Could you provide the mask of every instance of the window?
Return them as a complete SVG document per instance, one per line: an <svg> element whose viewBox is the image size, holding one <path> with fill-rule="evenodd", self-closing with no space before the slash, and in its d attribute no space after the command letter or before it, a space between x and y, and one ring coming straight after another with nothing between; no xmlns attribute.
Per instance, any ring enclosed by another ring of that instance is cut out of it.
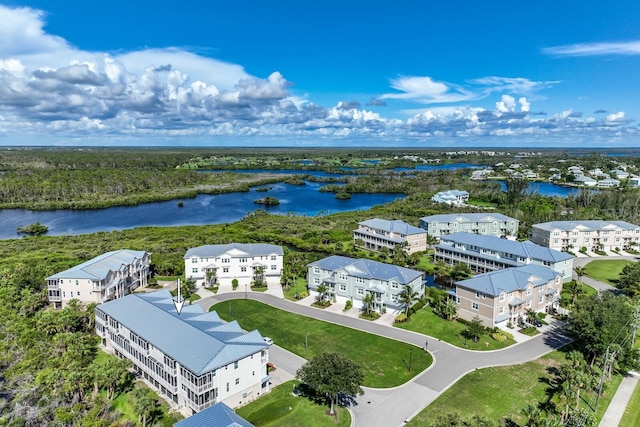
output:
<svg viewBox="0 0 640 427"><path fill-rule="evenodd" d="M192 273L197 273L198 272L198 268L192 268Z"/></svg>
<svg viewBox="0 0 640 427"><path fill-rule="evenodd" d="M342 284L340 284L340 291L345 292L346 290L346 285Z"/></svg>
<svg viewBox="0 0 640 427"><path fill-rule="evenodd" d="M240 258L240 262L242 263L246 263L247 262L247 258Z"/></svg>
<svg viewBox="0 0 640 427"><path fill-rule="evenodd" d="M499 314L503 314L504 312L504 307L500 307L499 310Z"/></svg>
<svg viewBox="0 0 640 427"><path fill-rule="evenodd" d="M364 278L356 277L356 282L359 283L365 283L365 282Z"/></svg>
<svg viewBox="0 0 640 427"><path fill-rule="evenodd" d="M274 271L277 270L277 266L276 265L272 265L271 264L270 269Z"/></svg>
<svg viewBox="0 0 640 427"><path fill-rule="evenodd" d="M530 287L528 287L526 291L526 295L531 295L532 291L532 288Z"/></svg>
<svg viewBox="0 0 640 427"><path fill-rule="evenodd" d="M235 385L239 385L239 378L236 378L235 381Z"/></svg>
<svg viewBox="0 0 640 427"><path fill-rule="evenodd" d="M472 305L472 309L474 310L478 310L479 308L479 304L477 302L473 302Z"/></svg>
<svg viewBox="0 0 640 427"><path fill-rule="evenodd" d="M476 291L476 298L480 298L480 294L482 294L478 291Z"/></svg>
<svg viewBox="0 0 640 427"><path fill-rule="evenodd" d="M274 261L277 259L276 255L271 255L271 260Z"/></svg>
<svg viewBox="0 0 640 427"><path fill-rule="evenodd" d="M461 300L460 297L456 297L456 303L459 304L460 304Z"/></svg>
<svg viewBox="0 0 640 427"><path fill-rule="evenodd" d="M234 369L238 369L238 365L239 365L238 361L235 361L234 364Z"/></svg>
<svg viewBox="0 0 640 427"><path fill-rule="evenodd" d="M229 272L229 268L227 267L223 267L223 273L227 273Z"/></svg>
<svg viewBox="0 0 640 427"><path fill-rule="evenodd" d="M318 267L314 267L313 272L317 274L318 273L320 273L320 269Z"/></svg>
<svg viewBox="0 0 640 427"><path fill-rule="evenodd" d="M241 267L241 272L246 272L247 271L247 267Z"/></svg>
<svg viewBox="0 0 640 427"><path fill-rule="evenodd" d="M392 288L393 289L398 289L398 283L396 282L391 282Z"/></svg>
<svg viewBox="0 0 640 427"><path fill-rule="evenodd" d="M501 301L505 301L505 294L503 293L501 293L499 299Z"/></svg>
<svg viewBox="0 0 640 427"><path fill-rule="evenodd" d="M79 280L75 280L75 284L76 286L79 285Z"/></svg>
<svg viewBox="0 0 640 427"><path fill-rule="evenodd" d="M222 258L221 262L224 263L230 263L230 258Z"/></svg>
<svg viewBox="0 0 640 427"><path fill-rule="evenodd" d="M539 296L538 299L538 303L542 303L543 301L543 296Z"/></svg>
<svg viewBox="0 0 640 427"><path fill-rule="evenodd" d="M527 303L526 307L527 305L527 307L531 307L531 300L528 300Z"/></svg>
<svg viewBox="0 0 640 427"><path fill-rule="evenodd" d="M356 291L358 295L363 295L364 293L364 289L362 288L357 288L357 291Z"/></svg>
<svg viewBox="0 0 640 427"><path fill-rule="evenodd" d="M230 389L229 384L227 381L226 386L226 390L228 393Z"/></svg>
<svg viewBox="0 0 640 427"><path fill-rule="evenodd" d="M314 278L314 284L318 284L320 283L320 279L318 278Z"/></svg>

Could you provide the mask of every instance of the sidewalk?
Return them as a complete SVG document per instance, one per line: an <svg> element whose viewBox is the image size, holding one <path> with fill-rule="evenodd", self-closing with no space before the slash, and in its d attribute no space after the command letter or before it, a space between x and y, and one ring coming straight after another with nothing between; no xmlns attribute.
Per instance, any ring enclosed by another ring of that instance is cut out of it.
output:
<svg viewBox="0 0 640 427"><path fill-rule="evenodd" d="M618 426L637 385L640 379L640 374L636 372L632 371L628 376L624 377L605 413L599 425L601 427L613 427Z"/></svg>
<svg viewBox="0 0 640 427"><path fill-rule="evenodd" d="M322 309L317 309L339 314L354 318L358 318L362 312L359 307L355 306L344 312L345 305L341 303L332 303L329 307ZM382 324L389 326L393 325L397 313L390 312L386 312L376 319L371 321L372 322ZM309 296L296 302L296 304L311 306L316 300L315 295L309 295Z"/></svg>

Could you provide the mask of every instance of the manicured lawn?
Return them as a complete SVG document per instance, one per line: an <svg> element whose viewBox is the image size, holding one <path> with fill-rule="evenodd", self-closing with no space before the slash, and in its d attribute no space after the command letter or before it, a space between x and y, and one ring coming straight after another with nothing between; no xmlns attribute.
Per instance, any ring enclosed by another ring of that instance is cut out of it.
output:
<svg viewBox="0 0 640 427"><path fill-rule="evenodd" d="M640 425L640 386L636 386L636 388L628 404L621 421L618 427L635 427Z"/></svg>
<svg viewBox="0 0 640 427"><path fill-rule="evenodd" d="M275 388L271 392L244 406L236 409L236 413L255 425L260 427L275 426L292 427L296 426L323 427L348 427L351 422L350 414L345 408L337 407L338 422L331 416L324 414L329 410L329 406L316 404L304 396L297 396L292 393L297 381L289 381Z"/></svg>
<svg viewBox="0 0 640 427"><path fill-rule="evenodd" d="M434 314L431 307L425 307L411 316L409 322L397 324L393 326L425 334L459 347L475 350L494 350L510 346L515 343L514 339L503 342L499 342L493 339L487 334L481 337L477 344L471 340L467 340L460 334L468 327L460 323L453 321L448 321Z"/></svg>
<svg viewBox="0 0 640 427"><path fill-rule="evenodd" d="M431 426L438 417L450 413L459 413L464 419L469 420L475 415L497 422L503 418L511 420L520 425L526 421L521 411L529 404L536 405L547 400L548 380L554 376L549 370L558 367L565 359L564 350L554 351L534 361L519 365L481 369L469 373L441 395L431 404L410 421L407 426ZM613 379L600 399L595 417L599 421L604 413L622 378L618 375ZM592 393L583 392L585 399L590 400ZM586 407L584 400L581 406Z"/></svg>
<svg viewBox="0 0 640 427"><path fill-rule="evenodd" d="M431 365L433 358L418 347L337 325L286 312L252 300L233 300L214 305L209 310L216 310L223 320L237 319L241 326L247 330L258 329L262 335L271 337L276 344L308 360L324 352L339 352L361 366L365 372L364 386L373 387L393 387L403 384ZM411 373L408 369L409 357L411 353ZM309 344L305 350L305 341Z"/></svg>
<svg viewBox="0 0 640 427"><path fill-rule="evenodd" d="M633 261L625 260L595 260L585 265L586 271L586 276L602 282L607 283L613 286L616 286L621 272L626 265L633 263Z"/></svg>
<svg viewBox="0 0 640 427"><path fill-rule="evenodd" d="M304 292L308 293L306 279L304 278L298 278L295 283L291 284L287 289L283 288L284 296L287 300L296 301L295 297L296 293L300 294Z"/></svg>
<svg viewBox="0 0 640 427"><path fill-rule="evenodd" d="M416 266L416 268L425 271L430 274L433 274L434 269L434 265L432 262L432 256L430 255L426 255L422 257L421 257L419 262Z"/></svg>

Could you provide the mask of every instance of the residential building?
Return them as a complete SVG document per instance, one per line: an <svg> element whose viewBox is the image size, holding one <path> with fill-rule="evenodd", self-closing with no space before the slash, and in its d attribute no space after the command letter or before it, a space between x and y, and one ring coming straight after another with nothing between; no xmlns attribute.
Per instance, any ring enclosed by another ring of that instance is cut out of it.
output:
<svg viewBox="0 0 640 427"><path fill-rule="evenodd" d="M457 316L470 321L477 315L487 327L506 326L509 322L516 325L526 317L527 310L533 310L537 312L550 312L558 306L562 284L562 275L547 267L531 264L483 273L466 280L455 282L455 291L449 292L454 296L457 309Z"/></svg>
<svg viewBox="0 0 640 427"><path fill-rule="evenodd" d="M203 286L207 284L231 285L235 278L240 286L249 285L259 276L269 284L279 284L282 273L284 252L281 246L261 243L253 244L231 243L232 244L207 245L189 249L184 257L185 261L185 272L186 278L195 280L197 285Z"/></svg>
<svg viewBox="0 0 640 427"><path fill-rule="evenodd" d="M451 205L463 205L468 201L469 197L469 192L462 190L450 190L448 191L440 192L432 196L431 200L437 203L445 203Z"/></svg>
<svg viewBox="0 0 640 427"><path fill-rule="evenodd" d="M173 427L253 427L255 426L235 413L233 409L221 402L208 408L189 417L174 424Z"/></svg>
<svg viewBox="0 0 640 427"><path fill-rule="evenodd" d="M640 177L634 176L629 178L629 187L633 188L637 188L640 187Z"/></svg>
<svg viewBox="0 0 640 427"><path fill-rule="evenodd" d="M75 299L84 304L95 303L99 304L128 294L136 288L146 286L149 275L150 254L144 251L138 251L125 249L105 253L81 264L46 278L48 291L48 299L55 309L60 309L67 305L70 300Z"/></svg>
<svg viewBox="0 0 640 427"><path fill-rule="evenodd" d="M359 228L354 231L354 241L362 240L365 248L379 251L384 247L388 248L393 253L397 245L404 245L408 254L426 250L426 233L424 229L416 227L399 220L389 220L374 218L359 223Z"/></svg>
<svg viewBox="0 0 640 427"><path fill-rule="evenodd" d="M636 225L623 221L586 220L582 221L554 221L532 225L530 240L537 244L558 250L571 250L578 251L585 246L589 250L611 250L617 247L624 250L636 245L640 244L640 227Z"/></svg>
<svg viewBox="0 0 640 427"><path fill-rule="evenodd" d="M598 181L588 176L581 175L575 177L574 183L585 186L590 187L594 187L597 185Z"/></svg>
<svg viewBox="0 0 640 427"><path fill-rule="evenodd" d="M395 310L401 310L403 306L398 300L398 296L407 286L421 298L424 294L423 273L419 271L384 263L363 259L357 259L341 256L331 256L315 262L308 264L308 284L310 290L317 293L318 286L322 284L327 285L327 297L331 300L335 299L337 303L344 303L348 300L352 301L354 306L362 305L364 297L370 292L374 298L372 309L383 313L388 308Z"/></svg>
<svg viewBox="0 0 640 427"><path fill-rule="evenodd" d="M610 171L610 174L614 176L619 180L621 179L625 179L629 178L630 174L627 172L623 170L617 169Z"/></svg>
<svg viewBox="0 0 640 427"><path fill-rule="evenodd" d="M435 248L434 261L442 260L451 266L459 262L467 264L473 272L480 273L531 264L549 267L563 276L563 282L571 281L573 264L573 256L567 253L541 246L530 241L518 242L487 235L478 235L466 232L460 232L442 236L440 242Z"/></svg>
<svg viewBox="0 0 640 427"><path fill-rule="evenodd" d="M617 187L620 185L620 181L616 179L605 179L597 181L597 187L602 188L612 188Z"/></svg>
<svg viewBox="0 0 640 427"><path fill-rule="evenodd" d="M519 224L519 220L497 213L455 213L453 214L442 214L429 216L420 218L419 226L426 231L428 235L438 237L444 235L462 231L485 235L493 235L499 237L517 236Z"/></svg>
<svg viewBox="0 0 640 427"><path fill-rule="evenodd" d="M132 294L95 307L96 330L104 349L131 361L137 374L169 403L189 415L205 409L219 402L223 402L232 407L248 402L269 391L269 377L267 372L268 346L258 331L244 332L236 321L223 322L215 311L205 313L198 304L184 306L180 314L176 312L173 299L168 289L155 292Z"/></svg>

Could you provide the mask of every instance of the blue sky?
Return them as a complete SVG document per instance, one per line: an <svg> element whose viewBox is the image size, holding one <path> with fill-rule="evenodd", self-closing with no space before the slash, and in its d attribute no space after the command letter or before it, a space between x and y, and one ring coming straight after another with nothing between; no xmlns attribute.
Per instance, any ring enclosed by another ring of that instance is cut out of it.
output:
<svg viewBox="0 0 640 427"><path fill-rule="evenodd" d="M640 2L636 0L598 1L487 1L350 0L313 2L297 0L171 1L137 2L114 0L109 2L67 1L0 1L0 145L48 145L371 146L408 147L524 146L575 147L640 146Z"/></svg>

